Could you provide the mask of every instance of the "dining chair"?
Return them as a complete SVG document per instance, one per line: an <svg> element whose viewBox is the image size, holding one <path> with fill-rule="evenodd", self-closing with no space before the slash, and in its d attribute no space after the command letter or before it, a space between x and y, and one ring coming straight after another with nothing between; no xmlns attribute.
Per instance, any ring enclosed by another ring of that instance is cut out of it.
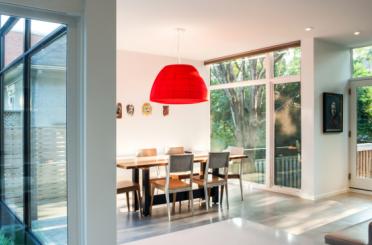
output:
<svg viewBox="0 0 372 245"><path fill-rule="evenodd" d="M151 157L156 156L158 155L157 148L142 148L144 149L139 149L136 154L136 157ZM160 171L160 167L157 166L156 169L156 175L158 179L161 175Z"/></svg>
<svg viewBox="0 0 372 245"><path fill-rule="evenodd" d="M165 154L168 155L173 155L184 154L185 152L184 147L182 146L178 146L174 147L167 147L165 150Z"/></svg>
<svg viewBox="0 0 372 245"><path fill-rule="evenodd" d="M117 183L117 194L120 194L125 193L126 195L128 212L130 212L130 204L129 193L132 192L134 193L132 194L136 194L138 203L139 205L140 214L142 215L142 210L141 205L142 199L140 193L140 186L138 183L134 183L130 181L122 180Z"/></svg>
<svg viewBox="0 0 372 245"><path fill-rule="evenodd" d="M221 195L222 197L223 187L225 187L226 195L226 200L227 208L229 208L228 195L228 172L229 160L230 152L209 152L208 159L205 166L204 175L200 175L193 178L193 182L195 182L199 187L203 187L205 195L206 208L208 212L209 205L210 191L209 193L210 188L215 187L221 186ZM211 172L209 172L210 169L215 170L213 169L223 170L223 177L215 175ZM222 204L222 198L219 203Z"/></svg>
<svg viewBox="0 0 372 245"><path fill-rule="evenodd" d="M243 185L242 181L243 175L243 159L238 159L240 160L234 160L230 161L230 165L235 164L233 163L238 163L239 168L239 172L237 173L229 173L228 175L228 179L239 179L240 185L241 199L243 202ZM240 147L230 146L225 150L223 151L228 152L231 154L229 155L243 155L244 153L244 148ZM223 194L221 194L221 199L223 198Z"/></svg>
<svg viewBox="0 0 372 245"><path fill-rule="evenodd" d="M192 189L193 181L192 177L193 175L193 164L194 154L186 154L182 155L170 155L168 164L166 167L166 177L162 179L155 180L151 182L151 202L150 213L152 210L155 188L165 192L166 202L167 202L168 220L171 221L170 204L170 194L173 194L173 212L175 211L174 206L176 199L176 193L181 192L189 191L189 203L191 206L192 214L193 212L193 193ZM179 172L189 172L189 176L188 181L172 178L171 177L171 173L177 173Z"/></svg>

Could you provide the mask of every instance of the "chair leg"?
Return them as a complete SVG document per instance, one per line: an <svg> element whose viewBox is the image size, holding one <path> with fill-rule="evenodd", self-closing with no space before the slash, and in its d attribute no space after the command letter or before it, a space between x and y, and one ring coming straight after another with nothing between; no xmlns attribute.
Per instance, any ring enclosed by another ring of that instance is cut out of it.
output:
<svg viewBox="0 0 372 245"><path fill-rule="evenodd" d="M128 211L129 213L130 211L130 205L129 192L126 192L127 205Z"/></svg>
<svg viewBox="0 0 372 245"><path fill-rule="evenodd" d="M221 188L220 193L220 203L221 205L223 201L223 197L224 185L221 185L220 188Z"/></svg>
<svg viewBox="0 0 372 245"><path fill-rule="evenodd" d="M142 199L140 195L140 191L138 188L136 191L137 195L137 199L139 207L140 215L142 216L143 215L142 208Z"/></svg>
<svg viewBox="0 0 372 245"><path fill-rule="evenodd" d="M189 204L191 204L191 208L192 216L194 214L193 203L193 192L191 189L189 192Z"/></svg>
<svg viewBox="0 0 372 245"><path fill-rule="evenodd" d="M172 208L172 213L175 214L175 206L177 194L175 193L171 194L173 195Z"/></svg>
<svg viewBox="0 0 372 245"><path fill-rule="evenodd" d="M150 216L152 214L153 200L154 199L155 187L151 185L151 195L150 210Z"/></svg>
<svg viewBox="0 0 372 245"><path fill-rule="evenodd" d="M208 188L205 184L204 188L205 196L206 209L208 212L209 204L209 197L208 192Z"/></svg>
<svg viewBox="0 0 372 245"><path fill-rule="evenodd" d="M228 185L226 181L225 187L226 195L226 199L227 209L229 209L229 205L228 194Z"/></svg>
<svg viewBox="0 0 372 245"><path fill-rule="evenodd" d="M170 206L170 202L169 198L170 200L169 193L167 190L165 193L167 205L168 219L170 222L171 220Z"/></svg>

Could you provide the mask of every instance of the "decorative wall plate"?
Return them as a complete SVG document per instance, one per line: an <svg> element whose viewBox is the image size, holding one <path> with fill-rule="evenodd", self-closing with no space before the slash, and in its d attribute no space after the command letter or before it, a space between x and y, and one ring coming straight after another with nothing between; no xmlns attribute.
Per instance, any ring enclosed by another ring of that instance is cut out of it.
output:
<svg viewBox="0 0 372 245"><path fill-rule="evenodd" d="M152 111L152 107L150 103L146 102L147 103L144 103L142 107L142 111L143 115L148 116L146 115L151 115Z"/></svg>
<svg viewBox="0 0 372 245"><path fill-rule="evenodd" d="M129 116L133 116L135 111L134 105L132 104L127 104L126 107L126 112Z"/></svg>

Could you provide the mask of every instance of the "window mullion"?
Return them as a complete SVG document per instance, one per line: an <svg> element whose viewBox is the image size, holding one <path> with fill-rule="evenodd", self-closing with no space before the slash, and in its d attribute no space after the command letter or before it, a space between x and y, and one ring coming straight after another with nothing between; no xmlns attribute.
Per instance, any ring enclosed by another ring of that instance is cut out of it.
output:
<svg viewBox="0 0 372 245"><path fill-rule="evenodd" d="M27 229L31 229L31 214L33 213L31 209L32 205L31 204L31 164L30 133L30 74L31 68L30 55L26 55L23 60L24 64L24 72L23 76L24 82L24 122L23 126L24 138L24 166L23 164L24 172L24 221ZM25 21L24 52L26 52L30 49L31 43L31 23L29 19L26 19Z"/></svg>

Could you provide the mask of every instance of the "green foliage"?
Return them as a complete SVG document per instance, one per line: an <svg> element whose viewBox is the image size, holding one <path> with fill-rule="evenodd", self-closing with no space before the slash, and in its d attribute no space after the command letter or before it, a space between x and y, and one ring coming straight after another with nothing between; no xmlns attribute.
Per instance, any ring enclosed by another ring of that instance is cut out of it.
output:
<svg viewBox="0 0 372 245"><path fill-rule="evenodd" d="M372 86L367 86L363 87L359 87L357 90L357 126L358 124L357 133L357 139L358 143L372 143Z"/></svg>
<svg viewBox="0 0 372 245"><path fill-rule="evenodd" d="M298 75L300 74L301 62L301 49L299 48L290 48L292 49L283 50L275 52L274 53L274 77L280 77L285 76Z"/></svg>
<svg viewBox="0 0 372 245"><path fill-rule="evenodd" d="M368 46L370 47L365 47L353 49L353 76L354 78L367 77L372 76L372 46Z"/></svg>
<svg viewBox="0 0 372 245"><path fill-rule="evenodd" d="M0 244L3 245L14 245L13 241L12 241L6 237L4 233L1 231L0 232Z"/></svg>

